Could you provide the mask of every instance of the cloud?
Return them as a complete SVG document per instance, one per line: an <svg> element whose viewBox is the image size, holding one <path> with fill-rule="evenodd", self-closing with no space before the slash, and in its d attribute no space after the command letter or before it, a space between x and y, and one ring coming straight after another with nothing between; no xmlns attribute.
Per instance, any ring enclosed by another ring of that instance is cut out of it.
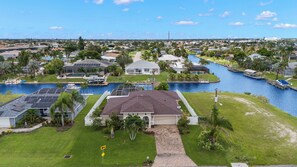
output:
<svg viewBox="0 0 297 167"><path fill-rule="evenodd" d="M155 17L159 20L164 19L162 18L164 17L160 16Z"/></svg>
<svg viewBox="0 0 297 167"><path fill-rule="evenodd" d="M228 11L226 11L219 16L223 18L230 16L230 12Z"/></svg>
<svg viewBox="0 0 297 167"><path fill-rule="evenodd" d="M274 1L270 0L272 1L264 2L260 2L260 4L258 5L262 6L266 6L272 3Z"/></svg>
<svg viewBox="0 0 297 167"><path fill-rule="evenodd" d="M228 25L235 26L243 26L245 24L241 22L232 22Z"/></svg>
<svg viewBox="0 0 297 167"><path fill-rule="evenodd" d="M199 22L187 21L179 21L174 24L181 25L197 25L198 23Z"/></svg>
<svg viewBox="0 0 297 167"><path fill-rule="evenodd" d="M114 2L116 5L129 4L135 2L142 2L145 0L114 0Z"/></svg>
<svg viewBox="0 0 297 167"><path fill-rule="evenodd" d="M295 24L283 23L278 24L274 25L274 28L283 29L296 28L297 28L297 25Z"/></svg>
<svg viewBox="0 0 297 167"><path fill-rule="evenodd" d="M93 0L94 3L99 5L100 4L101 4L105 1L103 0Z"/></svg>
<svg viewBox="0 0 297 167"><path fill-rule="evenodd" d="M246 16L246 13L244 12L242 12L242 16Z"/></svg>
<svg viewBox="0 0 297 167"><path fill-rule="evenodd" d="M279 18L275 17L271 20L274 21L278 21L278 19Z"/></svg>
<svg viewBox="0 0 297 167"><path fill-rule="evenodd" d="M213 12L215 9L216 8L211 8L210 7L209 12Z"/></svg>
<svg viewBox="0 0 297 167"><path fill-rule="evenodd" d="M63 30L64 28L60 26L52 26L48 28L51 30Z"/></svg>
<svg viewBox="0 0 297 167"><path fill-rule="evenodd" d="M129 8L125 8L121 10L124 12L128 12L129 10Z"/></svg>
<svg viewBox="0 0 297 167"><path fill-rule="evenodd" d="M256 20L268 20L273 18L278 15L277 14L277 13L269 11L263 11L263 12L256 16Z"/></svg>

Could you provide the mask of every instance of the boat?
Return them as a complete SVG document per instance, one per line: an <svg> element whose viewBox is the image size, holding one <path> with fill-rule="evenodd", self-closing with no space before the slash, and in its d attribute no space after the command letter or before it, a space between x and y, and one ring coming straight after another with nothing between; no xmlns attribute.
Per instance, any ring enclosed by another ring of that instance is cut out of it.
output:
<svg viewBox="0 0 297 167"><path fill-rule="evenodd" d="M27 82L25 80L15 79L9 79L3 82L7 85L12 85L21 84Z"/></svg>
<svg viewBox="0 0 297 167"><path fill-rule="evenodd" d="M75 90L79 91L81 87L77 86L74 84L67 84L66 87L66 89L71 90Z"/></svg>
<svg viewBox="0 0 297 167"><path fill-rule="evenodd" d="M249 69L246 69L244 72L244 76L255 79L260 80L266 79L265 78L258 74L257 71Z"/></svg>
<svg viewBox="0 0 297 167"><path fill-rule="evenodd" d="M280 89L284 89L282 90L289 88L290 86L289 82L288 82L284 80L274 80L276 81L272 80L269 80L266 82Z"/></svg>

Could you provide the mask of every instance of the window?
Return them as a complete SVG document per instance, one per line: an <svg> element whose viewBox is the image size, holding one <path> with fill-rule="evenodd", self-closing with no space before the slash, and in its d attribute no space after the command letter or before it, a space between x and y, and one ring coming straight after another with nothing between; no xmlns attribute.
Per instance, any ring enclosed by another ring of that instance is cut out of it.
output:
<svg viewBox="0 0 297 167"><path fill-rule="evenodd" d="M149 69L147 68L143 70L146 72L149 72Z"/></svg>

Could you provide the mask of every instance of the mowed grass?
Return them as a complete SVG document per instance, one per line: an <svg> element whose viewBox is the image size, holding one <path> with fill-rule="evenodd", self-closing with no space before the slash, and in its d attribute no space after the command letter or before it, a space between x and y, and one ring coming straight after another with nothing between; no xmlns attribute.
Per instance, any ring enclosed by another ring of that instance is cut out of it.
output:
<svg viewBox="0 0 297 167"><path fill-rule="evenodd" d="M45 83L49 83L66 82L83 82L87 81L81 78L73 78L61 79L57 79L57 75L53 74L49 75L39 75L34 78L33 78L29 76L20 78L23 80L26 80L26 82L35 82L35 81L43 83L43 82Z"/></svg>
<svg viewBox="0 0 297 167"><path fill-rule="evenodd" d="M0 104L8 102L21 96L22 95L16 94L0 94Z"/></svg>
<svg viewBox="0 0 297 167"><path fill-rule="evenodd" d="M87 114L99 97L97 96L90 96L87 101L88 102L86 106L75 120L75 125L69 130L65 132L57 132L55 127L44 127L31 133L15 134L11 134L0 138L0 166L19 167L24 166L37 167L56 166L71 167L94 166L140 166L147 156L154 160L156 153L154 138L153 136L140 133L134 142L130 141L126 131L116 131L115 138L110 140L100 131L96 131L89 127L84 127L84 117ZM105 159L102 161L100 146L105 145L107 146ZM72 155L72 159L65 159L62 157L66 154Z"/></svg>
<svg viewBox="0 0 297 167"><path fill-rule="evenodd" d="M182 135L182 139L185 147L186 152L193 161L198 165L230 165L231 162L247 162L251 165L292 164L297 164L297 141L296 137L297 133L297 118L285 113L271 105L263 102L252 96L229 93L221 93L219 101L223 105L219 105L219 109L220 115L226 118L232 123L234 130L226 135L227 140L220 140L224 147L224 151L207 151L197 146L198 139L197 138L202 129L200 126L191 126L190 130L190 134ZM213 105L214 97L213 93L184 93L185 96L197 113L202 116L207 116L209 115Z"/></svg>
<svg viewBox="0 0 297 167"><path fill-rule="evenodd" d="M154 76L152 75L123 75L119 76L109 76L107 80L107 82L147 82L153 78ZM169 76L170 75L166 72L161 72L160 75L155 75L156 82L166 82L168 80Z"/></svg>

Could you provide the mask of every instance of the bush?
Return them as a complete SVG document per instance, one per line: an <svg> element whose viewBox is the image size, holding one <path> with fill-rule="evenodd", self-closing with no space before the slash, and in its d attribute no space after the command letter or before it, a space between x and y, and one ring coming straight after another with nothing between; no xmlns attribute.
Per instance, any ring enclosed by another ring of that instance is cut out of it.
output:
<svg viewBox="0 0 297 167"><path fill-rule="evenodd" d="M190 120L189 121L186 114L182 114L184 115L178 120L177 126L180 134L186 134L190 132L189 130L189 126Z"/></svg>
<svg viewBox="0 0 297 167"><path fill-rule="evenodd" d="M261 102L265 103L269 103L269 99L267 97L263 96L257 96L257 97Z"/></svg>
<svg viewBox="0 0 297 167"><path fill-rule="evenodd" d="M42 116L37 115L36 110L31 110L31 109L27 111L23 118L18 121L16 127L20 128L21 127L31 127L35 125L44 121L46 120L41 117Z"/></svg>
<svg viewBox="0 0 297 167"><path fill-rule="evenodd" d="M102 123L102 119L98 118L94 118L92 125L92 127L96 130L97 130L101 129L103 124Z"/></svg>
<svg viewBox="0 0 297 167"><path fill-rule="evenodd" d="M161 82L156 88L155 86L155 90L169 90L169 86L167 82Z"/></svg>
<svg viewBox="0 0 297 167"><path fill-rule="evenodd" d="M225 149L223 147L218 141L213 145L210 140L210 135L211 131L209 130L203 130L198 137L198 146L200 146L204 149L209 150L207 151L214 150L221 150Z"/></svg>
<svg viewBox="0 0 297 167"><path fill-rule="evenodd" d="M245 95L251 95L251 93L249 92L244 92Z"/></svg>

